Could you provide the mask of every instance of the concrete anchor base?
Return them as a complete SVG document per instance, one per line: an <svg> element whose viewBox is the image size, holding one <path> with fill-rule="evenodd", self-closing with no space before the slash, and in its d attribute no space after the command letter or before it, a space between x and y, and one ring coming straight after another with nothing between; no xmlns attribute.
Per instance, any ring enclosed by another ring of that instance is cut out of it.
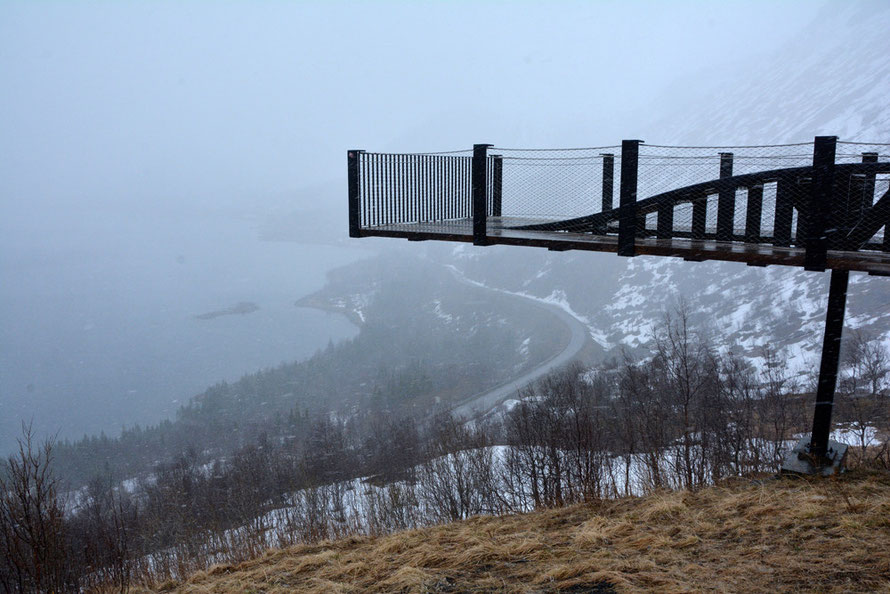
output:
<svg viewBox="0 0 890 594"><path fill-rule="evenodd" d="M830 476L844 472L848 446L830 439L828 443L828 449L824 458L813 455L810 451L810 444L811 438L807 436L800 439L796 445L786 456L781 468L781 474L815 475Z"/></svg>

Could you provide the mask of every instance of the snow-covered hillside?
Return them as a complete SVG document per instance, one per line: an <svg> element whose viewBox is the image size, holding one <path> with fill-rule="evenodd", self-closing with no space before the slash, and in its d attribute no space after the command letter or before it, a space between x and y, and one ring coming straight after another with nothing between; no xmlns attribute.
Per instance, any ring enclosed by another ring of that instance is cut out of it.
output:
<svg viewBox="0 0 890 594"><path fill-rule="evenodd" d="M792 369L811 370L821 347L822 327L827 296L828 274L787 267L752 268L740 264L719 262L691 263L677 259L644 257L626 259L607 254L570 252L551 253L533 249L429 247L438 257L455 265L468 277L487 285L546 298L554 294L564 295L569 307L587 319L594 331L612 346L647 351L653 331L669 312L685 302L696 326L721 349L732 349L756 363L766 345L780 350ZM775 54L766 55L758 62L707 73L693 81L679 81L662 103L683 106L640 128L650 131L644 138L653 143L690 145L707 144L730 145L808 141L816 135L831 134L848 140L890 143L890 100L890 3L861 2L827 6L822 16ZM846 326L881 338L890 348L890 279L852 273ZM890 158L890 145L880 158Z"/></svg>

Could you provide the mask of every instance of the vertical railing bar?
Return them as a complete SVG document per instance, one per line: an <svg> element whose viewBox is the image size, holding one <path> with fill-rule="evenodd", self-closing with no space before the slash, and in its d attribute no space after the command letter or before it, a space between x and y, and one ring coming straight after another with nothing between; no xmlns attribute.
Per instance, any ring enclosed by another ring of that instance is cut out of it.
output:
<svg viewBox="0 0 890 594"><path fill-rule="evenodd" d="M368 226L367 210L368 194L368 188L366 184L367 178L367 168L363 166L365 159L365 154L359 152L358 163L359 187L359 220L363 228Z"/></svg>
<svg viewBox="0 0 890 594"><path fill-rule="evenodd" d="M498 217L502 217L503 183L503 159L501 155L495 155L493 158L493 196L492 215Z"/></svg>
<svg viewBox="0 0 890 594"><path fill-rule="evenodd" d="M442 199L443 209L445 213L444 217L447 219L451 218L450 206L448 196L449 173L448 168L448 157L446 156L441 157L442 177Z"/></svg>
<svg viewBox="0 0 890 594"><path fill-rule="evenodd" d="M863 177L861 184L861 198L858 199L858 205L859 211L857 221L861 220L866 210L873 206L876 183L876 177L874 173L866 173ZM890 220L887 220L885 225L882 246L883 251L890 251ZM880 155L876 152L862 152L861 159L861 163L877 163Z"/></svg>
<svg viewBox="0 0 890 594"><path fill-rule="evenodd" d="M386 189L389 194L389 199L387 202L389 205L389 224L391 225L396 222L395 193L395 186L393 172L393 155L386 155Z"/></svg>
<svg viewBox="0 0 890 594"><path fill-rule="evenodd" d="M488 157L489 167L488 181L489 189L489 216L493 216L494 212L494 176L495 162L494 157Z"/></svg>
<svg viewBox="0 0 890 594"><path fill-rule="evenodd" d="M421 172L420 165L422 157L419 154L414 157L414 181L416 205L416 214L418 222L421 223L425 222L422 209L423 203Z"/></svg>
<svg viewBox="0 0 890 594"><path fill-rule="evenodd" d="M417 166L417 179L420 219L425 223L430 221L426 207L425 176L424 168L425 157L420 154L417 158L416 168Z"/></svg>
<svg viewBox="0 0 890 594"><path fill-rule="evenodd" d="M673 222L674 206L673 202L667 202L667 203L659 205L657 213L656 236L659 239L670 239L673 234Z"/></svg>
<svg viewBox="0 0 890 594"><path fill-rule="evenodd" d="M375 189L375 224L379 226L383 224L382 208L383 208L382 194L383 190L383 182L381 168L381 164L382 156L378 154L374 156L374 161L373 174Z"/></svg>
<svg viewBox="0 0 890 594"><path fill-rule="evenodd" d="M377 157L376 173L378 180L378 224L383 225L385 224L385 182L384 159L382 154Z"/></svg>
<svg viewBox="0 0 890 594"><path fill-rule="evenodd" d="M374 195L373 178L373 169L371 163L372 163L373 155L365 155L366 175L367 197L367 222L368 226L374 226L373 213L373 199Z"/></svg>
<svg viewBox="0 0 890 594"><path fill-rule="evenodd" d="M427 197L430 221L436 221L436 215L434 195L433 172L433 156L426 156L426 175Z"/></svg>
<svg viewBox="0 0 890 594"><path fill-rule="evenodd" d="M405 155L402 157L403 177L403 193L405 205L404 222L407 223L414 223L411 177L411 169L410 167L411 155Z"/></svg>
<svg viewBox="0 0 890 594"><path fill-rule="evenodd" d="M434 156L434 168L435 166L434 183L435 203L437 210L437 220L444 220L445 216L444 209L441 199L441 156Z"/></svg>
<svg viewBox="0 0 890 594"><path fill-rule="evenodd" d="M441 219L439 215L439 203L436 199L436 156L431 154L430 159L430 206L433 210L433 220L437 221Z"/></svg>
<svg viewBox="0 0 890 594"><path fill-rule="evenodd" d="M417 216L418 222L426 222L424 211L424 200L422 180L422 157L418 155L415 158L414 166L415 172L415 192L417 204L416 205Z"/></svg>
<svg viewBox="0 0 890 594"><path fill-rule="evenodd" d="M439 184L440 188L440 201L442 206L443 216L443 220L446 220L450 218L450 214L447 196L448 173L447 168L447 157L443 156L439 156L440 166L440 180Z"/></svg>
<svg viewBox="0 0 890 594"><path fill-rule="evenodd" d="M396 223L396 194L395 171L395 155L388 155L386 158L386 187L389 192L389 224L392 225Z"/></svg>
<svg viewBox="0 0 890 594"><path fill-rule="evenodd" d="M393 198L394 188L392 170L392 156L388 154L386 157L386 179L385 186L387 193L387 224L392 225L394 221L394 217Z"/></svg>
<svg viewBox="0 0 890 594"><path fill-rule="evenodd" d="M390 224L396 224L398 221L398 190L396 164L396 155L390 155L389 160L389 179L388 186L390 190Z"/></svg>
<svg viewBox="0 0 890 594"><path fill-rule="evenodd" d="M407 183L405 183L405 155L396 155L396 167L399 171L396 175L396 180L398 184L399 198L398 223L406 223L408 220L408 202L405 195L405 188L407 187Z"/></svg>
<svg viewBox="0 0 890 594"><path fill-rule="evenodd" d="M444 156L442 157L443 175L443 204L447 214L446 216L449 220L453 218L452 207L449 193L451 180L450 165L450 157Z"/></svg>
<svg viewBox="0 0 890 594"><path fill-rule="evenodd" d="M451 219L457 219L457 170L455 167L455 157L450 157L448 160L448 170L449 174L448 187L448 204L451 209Z"/></svg>
<svg viewBox="0 0 890 594"><path fill-rule="evenodd" d="M490 203L490 207L489 216L494 216L495 202L495 177L496 161L494 156L489 157L489 176L488 180L490 193L489 197Z"/></svg>
<svg viewBox="0 0 890 594"><path fill-rule="evenodd" d="M429 156L430 164L430 204L432 211L432 219L436 221L440 221L439 208L438 210L439 205L436 197L436 183L437 175L436 171L437 161L437 156Z"/></svg>
<svg viewBox="0 0 890 594"><path fill-rule="evenodd" d="M443 220L448 220L450 217L450 208L448 202L447 192L448 186L448 179L447 156L439 156L440 166L440 179L439 183L440 189L440 201L442 205L443 216Z"/></svg>
<svg viewBox="0 0 890 594"><path fill-rule="evenodd" d="M387 219L386 182L385 155L381 154L379 157L379 173L378 173L380 181L380 217L382 225L387 225Z"/></svg>
<svg viewBox="0 0 890 594"><path fill-rule="evenodd" d="M613 206L614 184L614 154L608 153L601 154L603 158L602 185L601 212L612 210Z"/></svg>
<svg viewBox="0 0 890 594"><path fill-rule="evenodd" d="M452 219L450 200L448 194L450 180L449 161L449 157L443 155L442 160L443 179L442 177L442 197L443 207L446 212L446 219Z"/></svg>
<svg viewBox="0 0 890 594"><path fill-rule="evenodd" d="M363 155L365 174L365 181L364 179L366 198L365 202L366 214L366 225L371 227L373 223L371 219L372 208L371 204L372 196L371 171L370 164L370 158L367 154Z"/></svg>
<svg viewBox="0 0 890 594"><path fill-rule="evenodd" d="M745 236L745 242L750 243L759 243L761 240L761 228L763 193L763 185L755 185L747 188L747 202L746 213Z"/></svg>
<svg viewBox="0 0 890 594"><path fill-rule="evenodd" d="M396 224L403 222L403 214L401 208L400 160L400 155L392 155L392 170L393 176L392 183L394 200L393 215L393 223Z"/></svg>
<svg viewBox="0 0 890 594"><path fill-rule="evenodd" d="M365 155L366 177L365 183L367 188L367 226L373 226L374 224L372 216L373 212L373 202L372 204L373 196L372 169L371 165L372 155Z"/></svg>
<svg viewBox="0 0 890 594"><path fill-rule="evenodd" d="M796 182L784 175L776 183L773 235L773 244L778 247L790 247L791 237L792 208L793 204L791 195L792 189L792 184Z"/></svg>
<svg viewBox="0 0 890 594"><path fill-rule="evenodd" d="M470 209L468 208L470 192L469 187L469 183L470 177L467 164L467 160L464 158L461 163L462 169L462 175L461 179L462 183L461 196L461 214L462 218L470 218Z"/></svg>
<svg viewBox="0 0 890 594"><path fill-rule="evenodd" d="M866 173L861 176L861 197L857 199L857 222L861 220L865 212L873 205L876 181L876 177L874 173ZM861 163L877 163L880 155L876 152L863 152L861 155Z"/></svg>
<svg viewBox="0 0 890 594"><path fill-rule="evenodd" d="M389 161L388 157L385 154L380 156L380 194L381 206L383 206L383 225L389 225L389 183L387 166Z"/></svg>
<svg viewBox="0 0 890 594"><path fill-rule="evenodd" d="M469 220L473 217L472 210L472 158L469 158L465 164L466 172L466 216Z"/></svg>
<svg viewBox="0 0 890 594"><path fill-rule="evenodd" d="M457 156L454 159L455 180L454 178L454 196L455 218L458 219L462 218L462 161L461 157Z"/></svg>
<svg viewBox="0 0 890 594"><path fill-rule="evenodd" d="M409 167L411 171L411 192L413 200L412 213L412 220L417 223L421 222L419 210L419 202L417 180L417 173L416 164L417 156L413 154L410 158Z"/></svg>
<svg viewBox="0 0 890 594"><path fill-rule="evenodd" d="M449 219L453 219L456 218L456 210L454 200L453 186L455 178L455 174L453 166L453 156L449 156L445 158L445 168L447 173L447 177L445 189L445 202L446 202L449 214Z"/></svg>
<svg viewBox="0 0 890 594"><path fill-rule="evenodd" d="M491 182L492 176L491 161L491 157L487 155L486 160L486 189L485 187L486 195L486 216L490 216L491 212Z"/></svg>
<svg viewBox="0 0 890 594"><path fill-rule="evenodd" d="M692 224L691 233L692 239L701 240L705 238L706 231L707 211L707 194L693 201Z"/></svg>
<svg viewBox="0 0 890 594"><path fill-rule="evenodd" d="M408 184L407 179L407 170L405 163L407 159L407 155L400 155L398 158L400 186L399 188L400 200L400 222L405 223L410 222L410 216L409 203L407 193Z"/></svg>
<svg viewBox="0 0 890 594"><path fill-rule="evenodd" d="M377 226L381 225L379 214L380 202L379 198L380 186L380 182L378 168L378 155L374 154L371 158L369 171L370 177L370 182L372 185L372 200L373 202L371 215L372 217L372 225Z"/></svg>
<svg viewBox="0 0 890 594"><path fill-rule="evenodd" d="M433 192L433 156L426 156L426 168L425 172L426 180L427 207L429 212L429 217L432 222L436 220L435 204Z"/></svg>
<svg viewBox="0 0 890 594"><path fill-rule="evenodd" d="M400 160L399 155L392 155L391 160L392 181L391 181L393 192L393 224L398 224L402 222L403 215L401 209L400 166L399 168Z"/></svg>

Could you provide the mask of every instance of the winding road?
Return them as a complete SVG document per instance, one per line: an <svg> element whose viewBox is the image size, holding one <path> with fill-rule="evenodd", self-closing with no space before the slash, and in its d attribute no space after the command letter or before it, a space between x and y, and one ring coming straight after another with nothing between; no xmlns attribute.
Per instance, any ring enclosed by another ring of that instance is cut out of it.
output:
<svg viewBox="0 0 890 594"><path fill-rule="evenodd" d="M581 321L567 312L559 306L507 291L490 287L468 279L452 266L448 266L458 282L477 288L482 288L515 298L528 301L552 314L569 328L571 334L570 339L562 350L532 369L520 376L496 387L474 395L460 402L449 410L453 415L468 418L475 418L488 412L512 396L516 396L518 391L551 372L569 363L592 341L589 328Z"/></svg>

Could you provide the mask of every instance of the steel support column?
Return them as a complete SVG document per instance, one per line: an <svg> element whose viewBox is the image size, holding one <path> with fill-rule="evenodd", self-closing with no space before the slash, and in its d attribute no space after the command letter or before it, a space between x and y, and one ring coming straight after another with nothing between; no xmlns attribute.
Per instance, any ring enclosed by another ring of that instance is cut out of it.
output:
<svg viewBox="0 0 890 594"><path fill-rule="evenodd" d="M803 235L805 240L805 261L804 265L807 270L822 271L826 269L827 250L829 245L828 235L829 229L836 228L838 215L834 193L834 172L837 136L817 136L814 143L812 190L806 215L806 231ZM797 235L801 235L800 228ZM797 226L800 227L800 219Z"/></svg>
<svg viewBox="0 0 890 594"><path fill-rule="evenodd" d="M637 219L636 206L638 183L638 171L639 145L644 141L638 140L624 140L622 144L619 198L619 231L617 251L618 255L631 257L636 255L636 247Z"/></svg>
<svg viewBox="0 0 890 594"><path fill-rule="evenodd" d="M822 353L811 436L802 438L786 457L782 466L782 473L831 475L841 471L844 466L847 449L847 445L830 440L831 421L838 371L849 275L849 271L832 269L831 274Z"/></svg>
<svg viewBox="0 0 890 594"><path fill-rule="evenodd" d="M815 456L825 458L828 447L832 412L838 372L841 342L845 311L849 272L845 270L832 270L831 275L822 352L810 448L810 453Z"/></svg>
<svg viewBox="0 0 890 594"><path fill-rule="evenodd" d="M472 168L472 203L473 225L473 245L487 245L487 203L486 191L487 187L487 151L491 144L475 144L473 149Z"/></svg>
<svg viewBox="0 0 890 594"><path fill-rule="evenodd" d="M354 238L361 237L360 224L360 197L359 174L359 156L362 150L355 149L348 151L348 167L347 171L348 177L348 208L349 236Z"/></svg>

